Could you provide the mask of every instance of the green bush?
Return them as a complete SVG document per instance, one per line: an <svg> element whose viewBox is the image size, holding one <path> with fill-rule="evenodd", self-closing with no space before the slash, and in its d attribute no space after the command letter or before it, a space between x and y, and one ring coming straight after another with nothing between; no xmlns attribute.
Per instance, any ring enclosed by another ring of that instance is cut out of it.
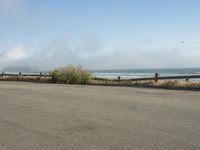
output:
<svg viewBox="0 0 200 150"><path fill-rule="evenodd" d="M81 66L77 66L69 65L70 66L60 68L55 70L54 71L50 73L50 82L55 83L74 84L88 84L92 78L92 74L88 71L84 70Z"/></svg>

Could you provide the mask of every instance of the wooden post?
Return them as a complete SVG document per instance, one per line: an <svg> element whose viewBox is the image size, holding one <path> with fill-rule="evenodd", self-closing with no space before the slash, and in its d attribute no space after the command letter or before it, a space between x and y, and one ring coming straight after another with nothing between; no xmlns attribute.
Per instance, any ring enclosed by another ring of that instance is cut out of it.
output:
<svg viewBox="0 0 200 150"><path fill-rule="evenodd" d="M118 82L119 82L121 77L119 75L118 78Z"/></svg>
<svg viewBox="0 0 200 150"><path fill-rule="evenodd" d="M22 74L23 73L19 72L19 76L22 76Z"/></svg>
<svg viewBox="0 0 200 150"><path fill-rule="evenodd" d="M188 82L190 81L190 78L186 78L185 81Z"/></svg>
<svg viewBox="0 0 200 150"><path fill-rule="evenodd" d="M42 72L40 72L40 79L42 76Z"/></svg>
<svg viewBox="0 0 200 150"><path fill-rule="evenodd" d="M1 75L2 77L3 79L4 73L3 71Z"/></svg>
<svg viewBox="0 0 200 150"><path fill-rule="evenodd" d="M158 82L159 78L159 73L155 73L155 82Z"/></svg>

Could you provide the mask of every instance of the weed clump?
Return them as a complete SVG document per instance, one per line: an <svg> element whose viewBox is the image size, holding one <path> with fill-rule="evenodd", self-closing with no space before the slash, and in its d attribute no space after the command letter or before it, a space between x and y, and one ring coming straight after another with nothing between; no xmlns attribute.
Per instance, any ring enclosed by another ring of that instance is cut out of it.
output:
<svg viewBox="0 0 200 150"><path fill-rule="evenodd" d="M90 82L92 78L92 73L86 70L85 70L80 66L76 66L70 65L68 66L59 68L50 73L50 81L51 83L55 83L72 84L86 84L90 83Z"/></svg>

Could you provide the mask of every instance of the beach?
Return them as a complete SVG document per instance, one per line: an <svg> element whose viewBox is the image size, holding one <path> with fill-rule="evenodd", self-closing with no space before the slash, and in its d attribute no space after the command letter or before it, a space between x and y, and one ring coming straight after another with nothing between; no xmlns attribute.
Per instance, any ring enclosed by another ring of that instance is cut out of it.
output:
<svg viewBox="0 0 200 150"><path fill-rule="evenodd" d="M148 149L159 150L167 150L171 149L182 150L196 150L200 149L200 145L199 141L200 137L200 121L199 117L200 111L200 92L168 90L159 90L143 88L116 87L68 85L14 82L8 82L0 81L0 149L7 150L23 150L21 149L38 150L73 150L71 149L82 150L124 150L144 150Z"/></svg>

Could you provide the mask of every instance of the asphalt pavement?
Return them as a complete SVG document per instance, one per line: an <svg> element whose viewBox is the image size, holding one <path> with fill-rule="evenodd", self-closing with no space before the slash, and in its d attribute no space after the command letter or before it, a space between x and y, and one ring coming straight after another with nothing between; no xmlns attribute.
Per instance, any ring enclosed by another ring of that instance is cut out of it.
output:
<svg viewBox="0 0 200 150"><path fill-rule="evenodd" d="M151 89L124 87L83 86L71 85L44 84L38 83L12 82L0 82L0 150L200 150L200 92L184 91Z"/></svg>

